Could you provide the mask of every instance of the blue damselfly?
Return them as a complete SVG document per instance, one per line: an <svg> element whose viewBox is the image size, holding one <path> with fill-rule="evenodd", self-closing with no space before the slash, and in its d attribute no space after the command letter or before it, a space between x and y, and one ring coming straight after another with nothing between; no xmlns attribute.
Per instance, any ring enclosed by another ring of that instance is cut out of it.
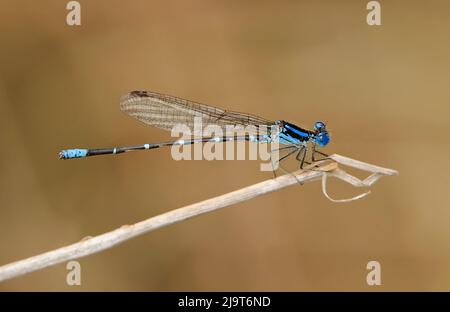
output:
<svg viewBox="0 0 450 312"><path fill-rule="evenodd" d="M317 150L317 146L324 147L329 143L330 137L324 122L320 121L315 123L312 130L305 129L283 120L271 121L254 115L224 110L211 106L171 96L149 91L133 91L121 97L120 106L122 111L135 118L151 126L170 131L176 124L183 124L193 130L196 118L200 118L203 125L215 125L222 128L224 135L220 137L198 137L188 140L180 140L157 143L151 143L135 146L94 149L69 149L61 151L58 156L62 159L69 159L108 154L118 154L135 150L153 149L165 146L184 145L205 142L224 142L234 140L244 140L259 143L271 143L275 140L286 146L278 149L288 151L288 153L279 159L278 162L296 153L296 158L300 163L300 168L303 168L308 150L308 144L312 145L311 150L311 159L314 163L317 153L326 157L327 155ZM229 133L229 126L240 126L244 127L253 126L256 132L239 136ZM262 136L259 132L261 126L268 130Z"/></svg>

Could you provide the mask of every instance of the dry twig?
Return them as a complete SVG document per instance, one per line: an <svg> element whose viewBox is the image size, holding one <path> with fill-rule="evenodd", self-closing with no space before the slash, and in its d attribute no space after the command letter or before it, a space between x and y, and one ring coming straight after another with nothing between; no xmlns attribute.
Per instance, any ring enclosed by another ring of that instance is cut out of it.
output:
<svg viewBox="0 0 450 312"><path fill-rule="evenodd" d="M326 181L328 176L336 177L357 187L369 187L384 175L397 175L397 171L376 166L335 154L330 156L330 160L320 161L307 168L309 170L302 170L273 179L267 180L220 196L167 212L132 225L123 226L115 230L93 237L86 238L79 242L29 258L11 263L0 267L0 282L54 265L93 254L117 245L127 240L162 227L241 202L300 182L304 183L316 180L322 179L322 185L325 196L335 202L344 202L365 197L369 192L364 193L351 199L337 200L330 198L326 191ZM339 164L360 169L372 173L369 177L362 181L340 169Z"/></svg>

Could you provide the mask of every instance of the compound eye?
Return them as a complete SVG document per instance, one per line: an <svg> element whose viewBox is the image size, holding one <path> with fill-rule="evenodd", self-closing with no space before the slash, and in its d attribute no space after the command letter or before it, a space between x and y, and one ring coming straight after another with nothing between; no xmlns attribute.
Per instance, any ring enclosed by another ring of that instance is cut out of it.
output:
<svg viewBox="0 0 450 312"><path fill-rule="evenodd" d="M320 132L321 131L325 130L326 128L326 127L325 123L321 122L322 121L317 121L314 125L314 129Z"/></svg>

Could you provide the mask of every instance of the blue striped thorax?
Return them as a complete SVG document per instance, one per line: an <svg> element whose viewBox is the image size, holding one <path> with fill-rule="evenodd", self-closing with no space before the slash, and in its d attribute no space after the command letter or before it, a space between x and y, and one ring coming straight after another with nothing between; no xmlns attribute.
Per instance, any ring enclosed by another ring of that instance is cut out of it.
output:
<svg viewBox="0 0 450 312"><path fill-rule="evenodd" d="M287 145L295 144L298 145L306 144L309 141L317 143L318 145L322 147L328 144L330 140L329 134L327 132L325 123L319 121L314 124L314 131L307 130L299 127L291 123L281 120L276 121L276 123L279 127L279 135L278 133L280 143Z"/></svg>

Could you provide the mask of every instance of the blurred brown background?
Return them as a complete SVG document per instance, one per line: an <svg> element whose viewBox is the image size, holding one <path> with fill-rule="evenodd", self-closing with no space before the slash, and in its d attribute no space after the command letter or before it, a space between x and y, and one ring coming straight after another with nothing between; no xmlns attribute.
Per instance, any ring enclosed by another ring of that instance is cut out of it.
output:
<svg viewBox="0 0 450 312"><path fill-rule="evenodd" d="M81 27L66 26L66 1L0 1L0 230L0 265L73 243L88 235L96 235L195 202L244 187L271 177L271 172L260 172L258 161L173 161L169 149L60 162L56 156L60 149L78 147L104 147L170 140L170 133L148 127L119 112L119 96L131 90L150 89L229 109L258 114L269 119L283 118L309 128L318 118L327 121L333 137L325 152L337 153L401 171L399 177L385 178L375 185L369 198L347 204L332 204L321 193L320 182L296 186L144 235L112 249L81 259L82 286L67 287L64 264L1 283L0 290L137 290L154 291L197 290L450 290L450 207L447 191L450 180L445 163L450 151L447 136L449 132L450 5L449 1L382 1L382 26L366 25L366 1L143 1L81 1ZM381 262L383 287L369 287L366 283L366 263L372 259ZM328 189L337 198L353 196L361 191L333 180Z"/></svg>

